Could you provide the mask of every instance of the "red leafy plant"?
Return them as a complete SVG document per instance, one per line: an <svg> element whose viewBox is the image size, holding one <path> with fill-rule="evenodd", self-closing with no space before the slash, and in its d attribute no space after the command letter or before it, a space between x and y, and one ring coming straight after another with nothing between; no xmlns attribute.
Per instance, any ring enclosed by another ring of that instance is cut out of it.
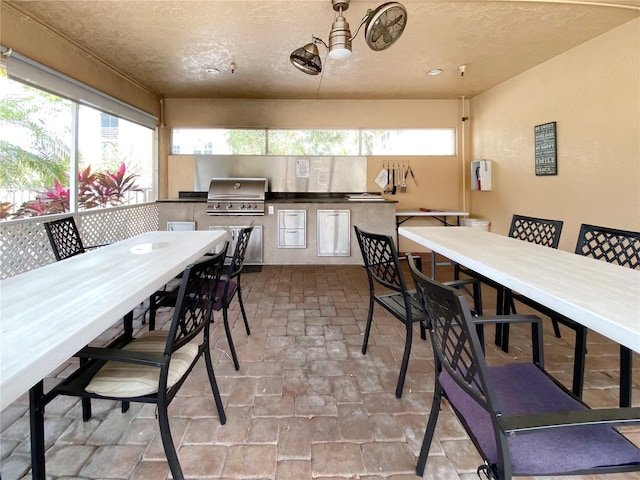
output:
<svg viewBox="0 0 640 480"><path fill-rule="evenodd" d="M80 209L84 210L99 207L114 206L123 204L127 193L142 190L135 184L136 174L127 175L126 166L123 162L115 173L108 171L92 173L90 165L78 173L78 202ZM62 186L61 182L56 179L53 187L47 187L39 192L34 200L23 203L13 217L16 218L29 217L67 212L70 211L70 188Z"/></svg>

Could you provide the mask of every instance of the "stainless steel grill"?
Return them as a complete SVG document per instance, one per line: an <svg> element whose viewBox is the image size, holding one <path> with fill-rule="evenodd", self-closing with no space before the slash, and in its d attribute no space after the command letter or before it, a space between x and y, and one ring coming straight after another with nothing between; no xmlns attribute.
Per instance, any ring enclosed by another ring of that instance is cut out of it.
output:
<svg viewBox="0 0 640 480"><path fill-rule="evenodd" d="M207 200L207 213L210 215L264 215L264 206L266 194L268 190L268 180L265 178L212 178L210 182Z"/></svg>

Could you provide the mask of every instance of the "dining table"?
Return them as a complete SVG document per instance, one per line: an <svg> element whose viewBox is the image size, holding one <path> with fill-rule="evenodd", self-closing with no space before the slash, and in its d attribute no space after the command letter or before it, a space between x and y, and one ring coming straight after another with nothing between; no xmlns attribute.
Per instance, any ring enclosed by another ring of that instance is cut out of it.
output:
<svg viewBox="0 0 640 480"><path fill-rule="evenodd" d="M225 241L228 235L222 230L206 231L151 231L0 281L0 411L28 392L31 414L32 479L45 479L44 458L44 407L51 399L51 394L43 390L43 380L66 362L77 352L123 318L131 318L130 312L182 272L190 264Z"/></svg>
<svg viewBox="0 0 640 480"><path fill-rule="evenodd" d="M460 226L461 217L469 217L469 212L454 210L420 208L422 209L400 209L395 211L396 231L396 242L399 246L399 228L406 222L414 218L430 218L438 221L444 226ZM435 252L431 252L431 277L435 278L437 266L447 266L452 264L446 261L437 262Z"/></svg>
<svg viewBox="0 0 640 480"><path fill-rule="evenodd" d="M631 401L631 352L640 353L640 271L613 264L561 250L554 249L476 228L462 227L400 227L399 234L484 276L613 341L621 346L621 386L620 405L628 405Z"/></svg>

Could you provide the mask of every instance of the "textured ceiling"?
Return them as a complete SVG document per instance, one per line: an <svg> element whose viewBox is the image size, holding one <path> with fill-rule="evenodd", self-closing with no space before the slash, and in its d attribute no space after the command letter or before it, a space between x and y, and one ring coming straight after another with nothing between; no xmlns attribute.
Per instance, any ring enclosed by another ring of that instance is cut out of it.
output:
<svg viewBox="0 0 640 480"><path fill-rule="evenodd" d="M47 26L124 75L162 97L222 98L329 99L422 99L471 97L542 62L635 18L640 14L640 0L618 0L616 8L588 2L402 0L408 11L407 27L399 41L387 50L375 52L366 47L362 30L353 41L353 56L343 61L328 59L325 47L319 46L324 69L320 75L310 76L295 69L289 62L289 53L311 40L312 33L326 41L334 16L330 0L221 1L213 0L51 0L39 1L3 0L4 4ZM385 0L352 0L345 15L353 33L369 8L374 8ZM437 68L444 69L443 75L428 78L426 71ZM220 74L212 75L205 72L206 67L219 68ZM466 73L462 78L457 67L466 64ZM236 63L235 73L231 73L229 64Z"/></svg>

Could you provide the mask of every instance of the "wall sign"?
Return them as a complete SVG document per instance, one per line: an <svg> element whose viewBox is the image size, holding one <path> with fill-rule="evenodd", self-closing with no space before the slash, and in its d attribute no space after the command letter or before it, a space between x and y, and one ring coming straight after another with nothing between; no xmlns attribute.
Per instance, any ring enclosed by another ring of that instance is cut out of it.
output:
<svg viewBox="0 0 640 480"><path fill-rule="evenodd" d="M557 175L557 151L556 128L556 121L534 126L535 164L535 172L536 176Z"/></svg>

